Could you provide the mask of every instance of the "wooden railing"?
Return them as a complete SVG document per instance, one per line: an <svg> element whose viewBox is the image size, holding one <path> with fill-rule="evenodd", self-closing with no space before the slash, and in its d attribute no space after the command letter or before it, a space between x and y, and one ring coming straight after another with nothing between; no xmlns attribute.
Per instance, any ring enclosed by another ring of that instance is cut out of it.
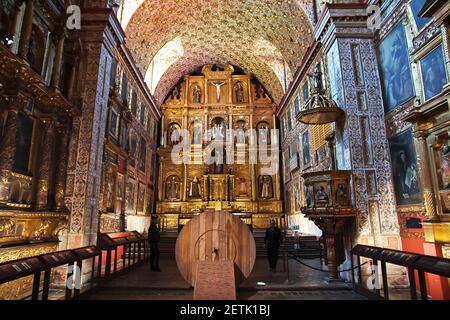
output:
<svg viewBox="0 0 450 320"><path fill-rule="evenodd" d="M419 291L421 300L428 300L428 295L427 284L425 276L426 273L446 278L450 278L450 259L413 253L377 247L362 245L357 245L351 250L352 257L351 261L352 265L352 278L355 291L369 298L374 299L389 300L391 297L389 289L388 276L388 264L406 268L409 282L409 299L413 300L417 300ZM372 266L370 274L364 275L362 271L362 263ZM369 282L369 286L364 281L364 277ZM361 258L368 260L363 263ZM407 298L402 295L401 299ZM380 266L381 268L381 274L379 274ZM379 280L381 275L381 282Z"/></svg>
<svg viewBox="0 0 450 320"><path fill-rule="evenodd" d="M94 289L99 287L107 280L144 262L148 257L146 250L146 239L136 232L114 239L110 243L97 246L90 246L76 249L66 250L30 257L0 264L0 285L29 277L32 277L30 291L21 299L42 300L49 300L50 287L55 288L60 294L55 294L53 298L69 300L76 299ZM55 279L58 281L52 281L52 277L56 278L63 273L65 279ZM122 252L122 257L118 256L119 252ZM90 266L91 270L85 271ZM61 268L64 268L62 273Z"/></svg>

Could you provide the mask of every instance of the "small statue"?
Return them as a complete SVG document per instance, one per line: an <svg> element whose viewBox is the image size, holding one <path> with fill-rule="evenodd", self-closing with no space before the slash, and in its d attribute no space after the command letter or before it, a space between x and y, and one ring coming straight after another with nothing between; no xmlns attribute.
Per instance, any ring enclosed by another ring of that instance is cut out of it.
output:
<svg viewBox="0 0 450 320"><path fill-rule="evenodd" d="M320 186L316 193L315 199L316 197L316 202L320 204L327 204L328 202L328 195L325 193L324 188L323 186Z"/></svg>
<svg viewBox="0 0 450 320"><path fill-rule="evenodd" d="M234 88L236 97L236 102L239 103L243 103L244 101L244 89L242 84L240 81L236 83Z"/></svg>
<svg viewBox="0 0 450 320"><path fill-rule="evenodd" d="M242 196L247 196L247 187L246 180L244 178L240 178L239 181L239 195Z"/></svg>
<svg viewBox="0 0 450 320"><path fill-rule="evenodd" d="M260 185L261 195L260 193L261 198L265 198L266 199L271 197L271 187L272 181L270 176L265 175L260 178Z"/></svg>
<svg viewBox="0 0 450 320"><path fill-rule="evenodd" d="M179 190L177 178L175 176L171 176L168 180L167 182L166 189L166 198L169 199L178 199L179 197Z"/></svg>
<svg viewBox="0 0 450 320"><path fill-rule="evenodd" d="M193 89L193 103L201 103L201 98L202 92L200 86L197 84L196 83Z"/></svg>
<svg viewBox="0 0 450 320"><path fill-rule="evenodd" d="M196 198L201 197L200 187L199 183L200 184L199 180L196 175L193 180L191 182L190 186L189 197Z"/></svg>

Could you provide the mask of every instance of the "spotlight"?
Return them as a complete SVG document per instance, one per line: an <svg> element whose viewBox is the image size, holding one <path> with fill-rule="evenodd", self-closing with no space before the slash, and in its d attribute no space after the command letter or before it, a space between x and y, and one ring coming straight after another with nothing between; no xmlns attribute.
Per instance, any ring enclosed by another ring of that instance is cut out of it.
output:
<svg viewBox="0 0 450 320"><path fill-rule="evenodd" d="M14 42L14 36L10 35L6 35L2 37L1 40L4 45L9 46L13 44Z"/></svg>

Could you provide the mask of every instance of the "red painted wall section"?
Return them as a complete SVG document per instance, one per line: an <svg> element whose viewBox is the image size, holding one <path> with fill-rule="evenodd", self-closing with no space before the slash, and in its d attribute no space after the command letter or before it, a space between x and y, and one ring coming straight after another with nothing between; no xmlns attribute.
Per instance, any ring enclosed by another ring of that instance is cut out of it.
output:
<svg viewBox="0 0 450 320"><path fill-rule="evenodd" d="M435 276L437 275L426 274L427 285L429 294L433 300L450 300L450 290L449 279L443 277ZM432 243L424 243L424 253L427 255L442 257L442 246Z"/></svg>
<svg viewBox="0 0 450 320"><path fill-rule="evenodd" d="M440 246L433 243L426 243L423 238L402 238L402 247L404 251L427 255L434 256L442 257L442 249ZM450 291L449 280L445 278L434 275L429 274L425 274L426 278L428 294L433 300L450 300ZM419 280L416 271L416 284L419 285Z"/></svg>

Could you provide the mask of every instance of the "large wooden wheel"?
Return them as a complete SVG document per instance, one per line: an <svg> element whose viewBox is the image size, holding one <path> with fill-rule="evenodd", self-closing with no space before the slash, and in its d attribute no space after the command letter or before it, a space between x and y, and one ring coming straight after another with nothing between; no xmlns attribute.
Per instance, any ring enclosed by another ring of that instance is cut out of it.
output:
<svg viewBox="0 0 450 320"><path fill-rule="evenodd" d="M213 211L200 214L189 221L183 228L176 242L176 259L177 265L181 274L185 280L195 287L198 261L230 261L234 262L236 283L239 283L249 276L254 266L256 255L256 250L255 241L251 232L247 225L243 223L239 217L234 216L230 213L226 212L211 212Z"/></svg>

